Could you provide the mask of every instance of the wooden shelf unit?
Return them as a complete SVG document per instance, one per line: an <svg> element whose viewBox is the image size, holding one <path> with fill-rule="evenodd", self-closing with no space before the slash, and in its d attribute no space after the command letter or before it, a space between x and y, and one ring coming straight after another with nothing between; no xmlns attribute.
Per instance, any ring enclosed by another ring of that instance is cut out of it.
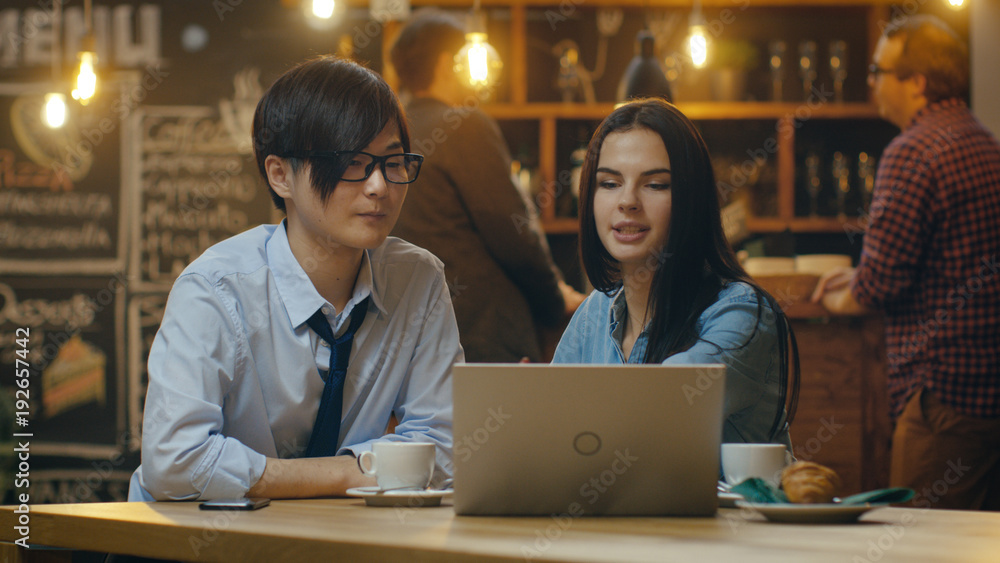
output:
<svg viewBox="0 0 1000 563"><path fill-rule="evenodd" d="M747 223L748 231L756 233L775 233L790 230L794 232L835 233L844 231L844 221L837 218L804 218L795 216L795 128L791 122L803 106L803 102L678 102L678 107L691 119L697 121L722 120L730 121L749 120L770 120L787 122L778 126L785 133L777 136L778 200L778 217L750 218ZM555 213L555 187L559 172L557 168L556 126L559 121L587 120L600 121L614 109L614 104L527 103L523 104L497 104L484 106L484 110L497 120L533 120L538 122L539 172L542 188L546 193L537 198L544 227L550 234L565 234L577 232L576 219L557 217ZM877 109L873 104L861 103L830 104L810 109L810 119L874 119L878 117Z"/></svg>
<svg viewBox="0 0 1000 563"><path fill-rule="evenodd" d="M538 171L543 192L537 199L543 224L547 232L554 234L576 233L577 220L556 216L556 181L559 176L557 148L557 122L566 120L600 121L615 108L611 103L584 104L576 103L532 103L527 100L527 9L560 5L553 0L483 0L483 6L503 6L510 9L510 45L511 59L505 63L510 82L510 103L486 104L482 109L498 120L529 120L538 122ZM694 121L723 120L738 122L745 120L772 120L788 134L779 135L777 153L777 174L778 214L774 217L750 217L746 225L754 233L796 232L825 233L844 232L844 220L828 217L814 218L795 217L795 128L792 122L807 104L800 102L679 102L678 107ZM889 0L762 0L753 6L801 8L808 7L867 6L867 33L870 45L874 45L881 32L880 23L889 19ZM808 109L810 119L850 120L879 118L874 103L825 103ZM588 9L603 7L678 7L691 5L687 0L656 0L648 3L641 0L594 0L581 7ZM705 7L733 7L732 0L706 0ZM444 7L461 7L469 4L455 0L427 2Z"/></svg>

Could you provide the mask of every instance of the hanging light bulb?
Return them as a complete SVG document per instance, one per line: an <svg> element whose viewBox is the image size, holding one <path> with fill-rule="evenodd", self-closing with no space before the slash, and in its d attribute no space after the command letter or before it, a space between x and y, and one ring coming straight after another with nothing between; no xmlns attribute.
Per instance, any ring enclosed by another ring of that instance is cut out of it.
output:
<svg viewBox="0 0 1000 563"><path fill-rule="evenodd" d="M345 2L338 2L334 0L305 0L301 3L306 22L311 28L322 31L331 29L341 22L344 11Z"/></svg>
<svg viewBox="0 0 1000 563"><path fill-rule="evenodd" d="M97 87L97 77L94 69L97 62L97 56L95 52L86 50L79 53L80 64L76 82L76 87L72 92L73 98L79 101L83 105L87 105L96 93Z"/></svg>
<svg viewBox="0 0 1000 563"><path fill-rule="evenodd" d="M42 112L42 121L49 127L54 129L62 127L65 123L67 114L67 109L65 97L62 93L49 93L45 95Z"/></svg>
<svg viewBox="0 0 1000 563"><path fill-rule="evenodd" d="M42 122L50 128L55 129L62 127L65 123L67 115L66 99L63 93L57 92L50 92L45 95L41 114ZM52 28L53 42L51 48L51 67L53 84L59 90L60 82L61 61L60 50L60 40L62 12L62 2L57 1L53 3L52 22Z"/></svg>
<svg viewBox="0 0 1000 563"><path fill-rule="evenodd" d="M707 64L709 48L707 34L707 25L704 17L702 13L699 0L695 0L693 8L689 20L689 35L687 39L688 47L688 51L693 64L697 68L702 68Z"/></svg>
<svg viewBox="0 0 1000 563"><path fill-rule="evenodd" d="M336 6L336 2L333 0L313 0L310 2L311 6L311 14L315 17L322 19L330 19L333 15L334 10Z"/></svg>
<svg viewBox="0 0 1000 563"><path fill-rule="evenodd" d="M476 4L467 21L466 43L455 57L455 72L470 86L477 89L490 88L496 83L499 77L503 64L495 48L489 44L486 29L485 16L479 9L479 2L476 0Z"/></svg>
<svg viewBox="0 0 1000 563"><path fill-rule="evenodd" d="M955 10L961 9L965 4L964 0L946 0L949 7Z"/></svg>
<svg viewBox="0 0 1000 563"><path fill-rule="evenodd" d="M80 63L78 74L76 80L76 87L72 92L72 97L77 100L83 105L87 105L96 93L97 89L97 76L95 72L97 57L93 32L92 5L91 0L84 0L84 19L86 27L86 34L83 38L78 56Z"/></svg>
<svg viewBox="0 0 1000 563"><path fill-rule="evenodd" d="M688 40L689 53L695 67L699 68L703 68L707 62L708 54L708 45L707 38L704 32L704 26L695 26L690 28L690 33Z"/></svg>

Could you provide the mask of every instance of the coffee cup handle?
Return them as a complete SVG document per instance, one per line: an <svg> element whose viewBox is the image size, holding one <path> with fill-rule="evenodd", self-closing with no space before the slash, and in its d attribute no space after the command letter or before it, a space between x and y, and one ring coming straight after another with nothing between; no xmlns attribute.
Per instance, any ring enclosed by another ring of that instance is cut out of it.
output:
<svg viewBox="0 0 1000 563"><path fill-rule="evenodd" d="M364 475L376 475L377 470L376 455L370 451L364 451L358 456L357 460L358 466ZM365 467L365 461L366 459L370 460L369 467Z"/></svg>

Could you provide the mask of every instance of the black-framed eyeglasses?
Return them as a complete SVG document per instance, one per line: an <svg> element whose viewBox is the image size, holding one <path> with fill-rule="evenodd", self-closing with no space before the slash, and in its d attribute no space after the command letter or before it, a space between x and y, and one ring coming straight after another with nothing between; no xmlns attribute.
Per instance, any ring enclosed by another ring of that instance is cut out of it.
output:
<svg viewBox="0 0 1000 563"><path fill-rule="evenodd" d="M284 155L285 158L317 158L338 159L339 168L343 169L341 180L351 182L360 182L368 179L378 164L385 180L390 183L399 184L409 184L416 180L424 159L423 155L408 153L402 153L379 156L361 151L299 151Z"/></svg>
<svg viewBox="0 0 1000 563"><path fill-rule="evenodd" d="M876 64L873 63L868 66L868 73L870 76L877 77L882 74L886 74L895 75L896 71L893 69L888 69L880 67Z"/></svg>

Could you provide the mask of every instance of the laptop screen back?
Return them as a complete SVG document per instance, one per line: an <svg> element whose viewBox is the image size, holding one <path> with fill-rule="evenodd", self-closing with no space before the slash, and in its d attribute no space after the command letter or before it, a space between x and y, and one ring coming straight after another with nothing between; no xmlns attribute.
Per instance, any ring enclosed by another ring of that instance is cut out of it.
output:
<svg viewBox="0 0 1000 563"><path fill-rule="evenodd" d="M716 511L725 375L724 365L665 366L661 365L456 364L453 377L454 415L455 509L457 514L522 515L713 515Z"/></svg>

